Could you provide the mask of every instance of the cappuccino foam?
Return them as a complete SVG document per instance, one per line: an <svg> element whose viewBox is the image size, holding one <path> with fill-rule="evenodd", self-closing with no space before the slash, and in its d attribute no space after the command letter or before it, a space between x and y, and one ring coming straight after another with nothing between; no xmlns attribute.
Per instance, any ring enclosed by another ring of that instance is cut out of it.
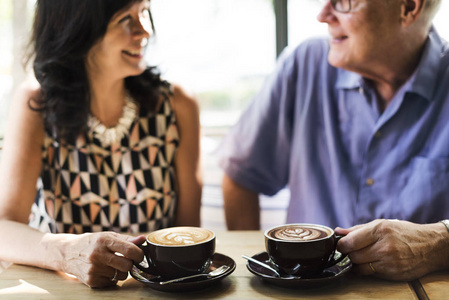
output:
<svg viewBox="0 0 449 300"><path fill-rule="evenodd" d="M155 244L167 246L185 246L197 244L208 241L214 237L214 233L206 229L194 227L172 227L152 232L148 235L147 240L152 243Z"/></svg>
<svg viewBox="0 0 449 300"><path fill-rule="evenodd" d="M324 238L330 235L330 232L329 232L323 228L319 228L311 226L300 225L294 226L296 225L290 225L286 226L283 226L273 229L268 232L268 236L281 240L302 241L307 241Z"/></svg>

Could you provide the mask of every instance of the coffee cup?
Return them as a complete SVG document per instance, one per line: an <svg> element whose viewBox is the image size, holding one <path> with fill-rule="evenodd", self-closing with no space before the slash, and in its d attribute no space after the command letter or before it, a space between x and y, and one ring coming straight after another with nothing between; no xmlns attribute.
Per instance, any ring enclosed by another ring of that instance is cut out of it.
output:
<svg viewBox="0 0 449 300"><path fill-rule="evenodd" d="M287 224L274 227L265 231L265 244L268 255L271 262L282 274L308 277L320 275L325 269L334 265L344 259L347 255L342 255L338 258L334 258L335 255L337 243L341 236L336 236L333 229L326 226L314 224L298 223L300 224Z"/></svg>
<svg viewBox="0 0 449 300"><path fill-rule="evenodd" d="M148 234L146 238L146 242L139 247L144 251L145 257L144 262L135 264L139 269L149 274L161 276L164 279L170 279L202 273L206 271L210 265L215 251L215 233L207 229L196 227L172 227L155 231Z"/></svg>

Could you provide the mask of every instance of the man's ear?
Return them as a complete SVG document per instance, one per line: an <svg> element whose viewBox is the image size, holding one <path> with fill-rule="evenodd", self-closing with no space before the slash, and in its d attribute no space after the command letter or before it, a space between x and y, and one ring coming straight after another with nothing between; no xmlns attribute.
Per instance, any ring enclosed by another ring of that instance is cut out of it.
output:
<svg viewBox="0 0 449 300"><path fill-rule="evenodd" d="M418 18L422 12L424 5L424 4L426 0L402 0L401 7L401 21L404 25L408 26L414 23Z"/></svg>
<svg viewBox="0 0 449 300"><path fill-rule="evenodd" d="M415 10L416 6L416 5L415 1L406 1L405 6L405 14L409 14L407 13L412 12Z"/></svg>

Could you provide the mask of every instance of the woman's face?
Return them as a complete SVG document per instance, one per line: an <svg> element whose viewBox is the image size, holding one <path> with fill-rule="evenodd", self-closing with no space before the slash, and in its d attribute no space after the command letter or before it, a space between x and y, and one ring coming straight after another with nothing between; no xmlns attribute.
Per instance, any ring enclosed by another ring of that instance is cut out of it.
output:
<svg viewBox="0 0 449 300"><path fill-rule="evenodd" d="M135 2L130 6L116 13L111 19L104 37L97 42L89 51L87 57L87 68L90 78L99 78L99 76L107 76L112 79L120 79L141 74L146 69L146 64L143 58L144 48L153 32L149 11L149 0L144 0Z"/></svg>

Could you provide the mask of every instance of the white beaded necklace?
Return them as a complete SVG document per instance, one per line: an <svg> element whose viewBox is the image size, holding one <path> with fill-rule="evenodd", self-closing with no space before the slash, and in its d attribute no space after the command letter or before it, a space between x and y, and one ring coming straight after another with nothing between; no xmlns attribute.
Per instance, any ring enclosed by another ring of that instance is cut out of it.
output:
<svg viewBox="0 0 449 300"><path fill-rule="evenodd" d="M122 115L118 121L117 125L113 127L107 127L99 121L96 117L91 114L89 116L88 124L89 128L89 132L92 137L97 138L101 142L103 146L108 146L119 143L124 136L128 132L131 125L135 119L137 114L137 106L129 94L127 92L125 99L125 103Z"/></svg>

